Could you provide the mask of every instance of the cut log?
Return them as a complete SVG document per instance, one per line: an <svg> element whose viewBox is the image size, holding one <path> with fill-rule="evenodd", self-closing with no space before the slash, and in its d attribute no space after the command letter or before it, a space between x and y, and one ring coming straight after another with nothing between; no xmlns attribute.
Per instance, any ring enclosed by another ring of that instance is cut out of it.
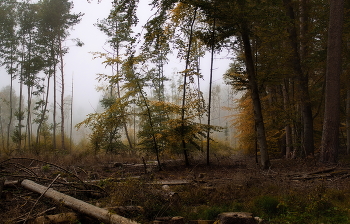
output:
<svg viewBox="0 0 350 224"><path fill-rule="evenodd" d="M112 214L108 211L72 197L59 192L54 190L50 188L44 195L45 196L74 210L85 215L92 217L103 223L108 224L137 224L137 222L131 220L121 216L114 214ZM38 184L30 180L23 180L21 183L22 186L27 189L40 194L43 194L47 188L47 187Z"/></svg>
<svg viewBox="0 0 350 224"><path fill-rule="evenodd" d="M75 213L71 212L69 213L65 213L53 215L47 215L38 217L32 220L30 220L29 219L28 224L39 224L48 223L52 224L67 223L77 223L78 219L78 217Z"/></svg>
<svg viewBox="0 0 350 224"><path fill-rule="evenodd" d="M225 212L227 213L222 213L218 215L219 222L217 223L222 224L233 224L231 223L240 224L256 224L257 222L252 215L252 213L244 212Z"/></svg>
<svg viewBox="0 0 350 224"><path fill-rule="evenodd" d="M4 186L9 187L13 187L17 185L18 183L18 181L5 181L4 184Z"/></svg>

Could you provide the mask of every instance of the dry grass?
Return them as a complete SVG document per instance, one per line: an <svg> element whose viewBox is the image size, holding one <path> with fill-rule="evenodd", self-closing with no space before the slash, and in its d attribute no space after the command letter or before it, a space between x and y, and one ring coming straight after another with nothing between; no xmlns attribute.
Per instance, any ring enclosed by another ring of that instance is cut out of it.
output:
<svg viewBox="0 0 350 224"><path fill-rule="evenodd" d="M219 213L227 211L247 211L263 217L273 223L327 223L347 223L349 217L348 212L350 197L349 178L341 178L303 180L295 181L290 178L292 174L303 172L310 172L320 168L315 159L303 160L286 160L280 159L272 160L272 166L270 170L261 170L255 163L254 157L245 156L237 154L212 156L213 160L211 167L206 166L203 154L191 159L192 167L185 167L182 160L175 159L165 162L163 171L154 170L145 174L142 166L130 166L125 164L142 163L142 157L148 160L154 160L146 155L136 155L92 154L85 152L76 152L68 154L51 152L34 157L37 159L56 164L74 172L84 180L99 179L98 185L108 192L109 196L102 198L84 198L91 203L104 207L127 206L142 206L144 212L129 214L129 218L135 219L141 223L148 223L160 216L184 216L187 220L196 219L214 219ZM19 188L6 190L7 191L0 205L2 220L10 220L23 214L33 205L32 201L38 196ZM149 184L153 181L169 180L182 179L190 180L192 184L170 186L169 190L165 192L159 184ZM43 200L38 206L36 213L55 206L49 201ZM114 162L124 163L122 167L113 166ZM69 211L65 208L59 208L52 212ZM168 192L176 192L176 197L170 197ZM341 164L347 168L347 163L345 159ZM50 166L45 175L50 174ZM141 177L137 179L132 178L136 175ZM24 156L33 158L33 154ZM119 177L125 179L116 181Z"/></svg>

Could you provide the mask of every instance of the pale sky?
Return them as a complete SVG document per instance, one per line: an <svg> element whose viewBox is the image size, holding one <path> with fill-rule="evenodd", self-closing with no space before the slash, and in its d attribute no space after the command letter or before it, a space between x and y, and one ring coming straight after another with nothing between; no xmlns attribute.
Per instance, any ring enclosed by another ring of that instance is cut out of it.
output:
<svg viewBox="0 0 350 224"><path fill-rule="evenodd" d="M102 20L108 16L111 8L111 0L102 0L99 4L98 0L92 0L90 4L87 0L73 0L74 5L73 12L76 13L82 12L84 15L80 23L73 27L73 30L70 30L70 36L64 44L70 48L69 53L65 55L64 59L65 63L65 96L71 95L72 81L73 76L74 88L74 98L73 111L74 123L82 121L88 113L92 113L97 107L99 101L100 95L96 90L98 83L96 79L98 73L111 74L111 68L102 64L103 59L92 59L93 55L89 52L105 52L104 48L108 48L106 41L107 37L94 25L98 19ZM214 83L222 83L222 74L227 70L230 56L225 52L221 55L216 57L214 64ZM184 62L180 62L175 58L171 59L165 70L166 76L171 76L174 72L178 72L184 70ZM138 16L140 20L142 26L152 13L150 13L149 1L141 0L142 4L139 8ZM205 78L204 84L209 83L210 57L208 56L201 60L201 61L203 74ZM2 87L9 84L9 76L5 73L1 71L0 75L1 81L0 86ZM74 43L69 39L79 38L85 44L81 47L76 47ZM18 79L14 84L18 90Z"/></svg>
<svg viewBox="0 0 350 224"><path fill-rule="evenodd" d="M105 52L103 48L108 48L106 41L107 37L93 25L100 19L106 18L110 12L111 6L111 0L103 0L98 3L98 0L92 0L90 4L85 0L74 0L74 7L73 12L80 12L85 13L81 22L71 32L71 38L79 38L86 44L82 47L70 46L70 53L65 56L66 72L66 92L69 96L71 87L71 75L74 74L74 110L81 115L81 113L93 112L93 108L96 108L100 95L96 90L98 83L96 79L96 74L100 73L111 74L111 68L106 68L102 63L102 59L98 59L92 60L93 55L88 52ZM214 77L212 81L222 83L222 74L227 70L230 56L225 52L221 55L216 57L217 59L214 63ZM149 1L141 0L142 5L139 8L138 16L140 20L140 26L148 19L151 14L148 5ZM184 62L176 61L175 57L171 61L166 72L169 77L174 71L178 72L184 70ZM210 56L201 60L202 66L202 71L206 71L204 84L209 82Z"/></svg>

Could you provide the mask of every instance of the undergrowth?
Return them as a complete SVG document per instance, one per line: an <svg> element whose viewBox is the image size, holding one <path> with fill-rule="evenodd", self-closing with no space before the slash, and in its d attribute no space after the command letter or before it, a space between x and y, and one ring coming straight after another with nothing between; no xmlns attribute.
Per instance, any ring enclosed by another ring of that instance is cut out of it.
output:
<svg viewBox="0 0 350 224"><path fill-rule="evenodd" d="M144 214L139 214L133 217L129 217L137 220L142 223L152 222L156 217L173 216L181 216L188 220L215 220L220 213L227 212L252 212L254 216L258 216L269 222L274 224L283 223L297 224L302 223L308 224L325 223L349 223L350 194L348 190L340 190L330 189L323 186L317 186L306 190L291 189L287 192L281 189L280 193L275 190L274 194L263 193L265 190L260 191L255 188L242 187L236 188L229 184L216 188L207 189L197 185L188 185L172 187L171 190L178 193L180 201L173 201L167 197L161 187L156 185L151 185L138 180L126 180L128 181L117 183L108 183L104 186L111 192L111 197L104 203L111 205L136 205L144 207ZM270 186L265 189L270 189L274 186Z"/></svg>

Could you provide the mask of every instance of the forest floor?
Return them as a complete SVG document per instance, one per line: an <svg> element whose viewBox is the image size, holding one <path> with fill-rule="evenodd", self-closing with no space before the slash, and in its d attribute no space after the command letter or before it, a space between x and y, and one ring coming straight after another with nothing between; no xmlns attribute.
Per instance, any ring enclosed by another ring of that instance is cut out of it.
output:
<svg viewBox="0 0 350 224"><path fill-rule="evenodd" d="M330 208L341 207L343 212L345 207L349 206L347 201L350 197L350 165L344 157L339 164L326 166L320 163L314 158L288 160L279 158L271 159L271 167L267 170L262 170L255 162L255 157L238 154L214 157L210 166L205 165L205 160L193 160L191 166L185 167L182 160L169 160L164 162L161 172L154 161L145 161L141 158L125 158L118 156L60 156L46 156L34 159L27 158L9 158L0 160L0 177L4 176L7 182L2 193L0 203L0 223L28 223L35 218L40 216L71 212L71 210L48 199L21 187L19 183L24 179L29 179L44 186L50 186L57 190L97 206L107 208L139 206L139 211L124 212L117 209L116 213L138 221L142 223L150 223L157 218L165 216L184 216L188 219L211 219L227 209L252 212L271 220L282 212L274 207L269 210L269 203L273 205L275 199L278 207L285 206L285 211L311 213L316 209L320 210L319 206L327 206L323 209L328 212ZM80 223L94 223L92 218L80 218ZM271 197L263 199L261 207L258 202L265 196ZM12 185L10 181L19 181ZM283 214L286 219L293 219ZM309 203L314 203L313 208ZM347 211L346 217L350 217Z"/></svg>

